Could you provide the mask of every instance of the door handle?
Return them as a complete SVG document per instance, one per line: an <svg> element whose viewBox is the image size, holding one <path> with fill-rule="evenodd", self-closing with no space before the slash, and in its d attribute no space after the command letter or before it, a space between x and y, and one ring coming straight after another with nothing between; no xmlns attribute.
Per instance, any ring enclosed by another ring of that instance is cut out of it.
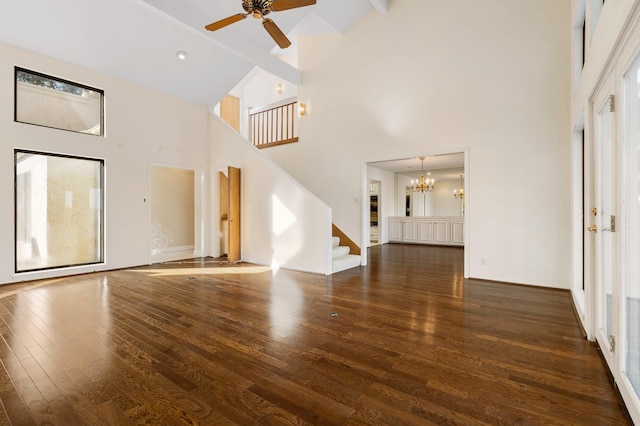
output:
<svg viewBox="0 0 640 426"><path fill-rule="evenodd" d="M589 227L586 229L590 232L595 233L597 232L597 225L593 225Z"/></svg>

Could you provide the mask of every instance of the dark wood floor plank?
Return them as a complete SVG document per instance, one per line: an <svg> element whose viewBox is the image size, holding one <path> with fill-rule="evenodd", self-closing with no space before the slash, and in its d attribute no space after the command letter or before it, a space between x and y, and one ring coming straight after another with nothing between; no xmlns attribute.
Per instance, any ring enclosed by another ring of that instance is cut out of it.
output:
<svg viewBox="0 0 640 426"><path fill-rule="evenodd" d="M121 411L134 413L134 416L129 416L134 423L138 423L139 418L150 417L144 406L133 400L127 392L122 392L109 378L103 362L97 361L95 362L81 365L76 369L67 371L68 376L76 383L78 388L83 388L87 389L86 394L89 400L95 399L92 404L94 408L109 400L118 407Z"/></svg>
<svg viewBox="0 0 640 426"><path fill-rule="evenodd" d="M513 425L629 425L596 347L583 339L567 291L463 279L463 248L387 245L370 248L367 267L351 269L329 277L241 264L234 265L205 260L184 261L0 287L0 424L83 424L332 425Z"/></svg>
<svg viewBox="0 0 640 426"><path fill-rule="evenodd" d="M1 398L0 401L0 426L9 426L11 425L11 421L2 402Z"/></svg>
<svg viewBox="0 0 640 426"><path fill-rule="evenodd" d="M5 367L4 363L0 361L0 424L31 424L32 422L30 415L27 408L15 387L9 371ZM19 375L20 379L24 379L26 377Z"/></svg>
<svg viewBox="0 0 640 426"><path fill-rule="evenodd" d="M217 423L228 417L242 423L251 423L265 413L259 412L251 413L251 407L246 408L245 403L239 395L251 382L245 381L239 376L219 368L215 369L194 365L195 359L186 351L180 354L167 348L162 352L151 345L154 337L149 340L139 333L135 332L131 336L136 336L136 340L130 343L114 335L114 342L121 349L118 353L122 360L136 369L146 380L156 382L152 378L156 373L174 384L162 383L157 385L176 400L181 409L193 416L200 418L199 423L208 424L211 418L215 418ZM121 325L130 332L134 329ZM169 357L168 353L174 353L174 358ZM245 407L239 411L237 407Z"/></svg>
<svg viewBox="0 0 640 426"><path fill-rule="evenodd" d="M8 417L13 425L27 425L36 424L34 419L17 389L14 388L0 393L0 400L1 400Z"/></svg>

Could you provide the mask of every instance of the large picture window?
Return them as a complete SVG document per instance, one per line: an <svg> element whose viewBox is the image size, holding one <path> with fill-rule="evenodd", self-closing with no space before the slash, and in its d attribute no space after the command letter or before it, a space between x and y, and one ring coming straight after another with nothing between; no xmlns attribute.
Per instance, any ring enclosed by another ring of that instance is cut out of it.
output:
<svg viewBox="0 0 640 426"><path fill-rule="evenodd" d="M22 272L99 263L103 261L103 176L104 162L100 160L15 150L15 272Z"/></svg>
<svg viewBox="0 0 640 426"><path fill-rule="evenodd" d="M103 116L104 92L101 90L16 67L15 72L15 121L25 123L100 136L104 135Z"/></svg>

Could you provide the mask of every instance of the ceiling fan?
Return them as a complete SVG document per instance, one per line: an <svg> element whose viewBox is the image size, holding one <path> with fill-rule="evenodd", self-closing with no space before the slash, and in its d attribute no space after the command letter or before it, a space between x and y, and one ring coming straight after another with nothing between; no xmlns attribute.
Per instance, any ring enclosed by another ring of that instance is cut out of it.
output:
<svg viewBox="0 0 640 426"><path fill-rule="evenodd" d="M250 15L257 19L261 19L264 27L281 49L289 47L291 43L285 35L271 19L264 17L271 12L275 12L312 5L316 4L316 0L242 0L242 6L246 13L241 13L233 15L205 26L208 31L215 31L234 23L243 20Z"/></svg>

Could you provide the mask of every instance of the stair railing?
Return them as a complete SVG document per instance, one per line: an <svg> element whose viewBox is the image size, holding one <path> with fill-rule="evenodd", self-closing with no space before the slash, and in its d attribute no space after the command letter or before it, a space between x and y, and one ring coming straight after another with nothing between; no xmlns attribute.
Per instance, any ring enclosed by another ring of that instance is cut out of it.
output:
<svg viewBox="0 0 640 426"><path fill-rule="evenodd" d="M297 101L295 98L284 101L284 103L273 105L251 111L249 115L249 130L250 138L254 146L258 148L263 148L298 142L297 129Z"/></svg>

